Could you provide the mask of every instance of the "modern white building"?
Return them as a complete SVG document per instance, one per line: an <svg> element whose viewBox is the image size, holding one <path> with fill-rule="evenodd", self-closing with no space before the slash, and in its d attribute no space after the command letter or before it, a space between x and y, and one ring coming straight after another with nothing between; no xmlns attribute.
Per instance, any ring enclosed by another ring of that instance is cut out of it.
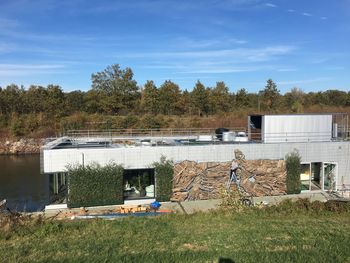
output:
<svg viewBox="0 0 350 263"><path fill-rule="evenodd" d="M250 139L259 139L265 143L301 142L319 142L335 140L344 140L346 137L346 133L348 126L348 119L347 114L341 113L327 113L323 114L305 114L283 115L252 115L248 116L248 132L250 136Z"/></svg>
<svg viewBox="0 0 350 263"><path fill-rule="evenodd" d="M317 114L313 115L254 115L248 117L248 136L251 140L245 143L238 140L227 141L212 139L205 141L196 139L195 135L168 136L158 137L149 135L135 136L113 136L107 139L95 135L76 138L68 137L60 138L45 145L42 149L42 173L50 176L51 191L54 195L59 193L61 186L65 184L64 174L68 165L88 165L94 163L105 165L111 162L123 165L126 172L124 180L126 185L125 200L155 198L154 190L142 194L130 194L129 190L133 187L130 183L143 176L148 187L155 186L153 164L159 161L162 155L176 162L187 160L199 162L226 162L234 159L234 149L240 149L248 160L263 159L284 159L286 155L295 150L299 151L302 161L302 190L307 191L334 190L338 191L350 188L350 143L347 139L347 115Z"/></svg>

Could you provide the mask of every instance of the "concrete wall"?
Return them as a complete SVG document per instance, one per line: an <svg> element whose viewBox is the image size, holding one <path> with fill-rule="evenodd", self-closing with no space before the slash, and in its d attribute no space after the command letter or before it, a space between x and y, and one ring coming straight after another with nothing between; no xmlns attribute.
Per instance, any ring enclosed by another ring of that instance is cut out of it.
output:
<svg viewBox="0 0 350 263"><path fill-rule="evenodd" d="M338 188L343 183L350 184L350 142L309 142L307 143L283 143L257 144L253 143L241 144L225 144L209 145L187 146L168 146L146 147L114 148L66 149L43 150L43 161L44 173L60 172L66 170L67 165L82 164L86 165L95 162L104 165L112 161L123 165L126 169L151 167L153 163L158 161L162 155L176 162L187 160L199 162L220 162L231 161L234 157L234 149L240 149L245 155L247 160L264 159L284 159L284 156L295 149L299 150L303 162L334 162L338 163L338 173L337 184Z"/></svg>

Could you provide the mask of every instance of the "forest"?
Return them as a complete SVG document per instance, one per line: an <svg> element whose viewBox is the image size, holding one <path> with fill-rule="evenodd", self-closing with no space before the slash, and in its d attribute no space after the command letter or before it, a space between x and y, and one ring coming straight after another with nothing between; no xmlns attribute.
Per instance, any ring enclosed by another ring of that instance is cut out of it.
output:
<svg viewBox="0 0 350 263"><path fill-rule="evenodd" d="M220 126L233 127L241 127L246 125L246 115L253 113L296 113L319 112L350 112L350 92L331 89L326 91L312 92L305 93L301 88L294 87L288 92L281 94L276 84L272 79L268 79L265 86L255 93L250 93L243 89L232 91L234 87L228 87L222 80L212 87L207 87L198 79L191 91L182 88L171 80L166 80L158 88L151 79L141 86L135 81L132 69L128 68L122 68L117 64L113 64L102 71L91 74L91 87L86 91L75 90L67 93L58 85L39 86L35 85L25 87L12 84L5 87L0 87L0 137L26 137L41 138L60 135L71 129L101 129L154 128L194 128L205 127L212 128Z"/></svg>

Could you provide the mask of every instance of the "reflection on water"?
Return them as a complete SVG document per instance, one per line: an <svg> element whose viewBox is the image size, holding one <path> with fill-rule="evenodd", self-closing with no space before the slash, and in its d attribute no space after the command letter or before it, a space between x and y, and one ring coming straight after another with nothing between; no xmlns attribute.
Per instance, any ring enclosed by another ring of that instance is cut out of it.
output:
<svg viewBox="0 0 350 263"><path fill-rule="evenodd" d="M49 201L49 183L48 176L40 175L40 155L8 156L0 156L0 200L7 199L9 209L14 209L18 211L37 211L42 210Z"/></svg>

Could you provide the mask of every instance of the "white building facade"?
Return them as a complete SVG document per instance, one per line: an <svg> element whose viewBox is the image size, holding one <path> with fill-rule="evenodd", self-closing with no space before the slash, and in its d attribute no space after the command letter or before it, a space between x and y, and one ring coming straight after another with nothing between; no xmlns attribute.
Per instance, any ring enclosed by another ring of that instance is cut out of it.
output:
<svg viewBox="0 0 350 263"><path fill-rule="evenodd" d="M43 174L65 172L68 165L88 165L94 163L105 165L111 162L123 165L124 169L143 169L152 168L153 163L158 162L162 155L175 162L179 162L185 160L189 160L199 162L224 162L234 160L234 150L239 148L245 155L246 159L250 160L263 159L284 159L286 155L295 150L298 151L301 157L302 163L307 164L318 163L322 165L330 163L335 164L335 191L350 185L350 142L341 141L339 142L332 142L272 143L267 144L261 143L231 144L222 144L187 146L126 147L114 148L100 148L96 149L92 148L58 149L46 150L42 150Z"/></svg>

